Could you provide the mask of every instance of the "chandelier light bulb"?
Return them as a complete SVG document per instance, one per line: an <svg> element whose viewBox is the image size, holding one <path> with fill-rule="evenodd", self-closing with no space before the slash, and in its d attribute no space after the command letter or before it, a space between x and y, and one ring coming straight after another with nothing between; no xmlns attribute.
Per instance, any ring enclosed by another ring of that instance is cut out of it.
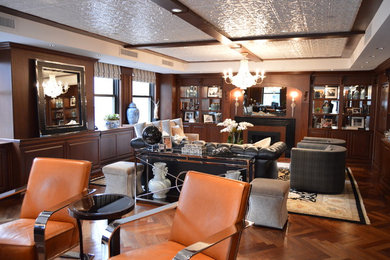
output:
<svg viewBox="0 0 390 260"><path fill-rule="evenodd" d="M46 81L42 83L43 88L44 90L44 94L52 98L56 98L58 96L67 92L69 88L68 83L63 84L61 81L56 81L55 75L49 75L49 80Z"/></svg>

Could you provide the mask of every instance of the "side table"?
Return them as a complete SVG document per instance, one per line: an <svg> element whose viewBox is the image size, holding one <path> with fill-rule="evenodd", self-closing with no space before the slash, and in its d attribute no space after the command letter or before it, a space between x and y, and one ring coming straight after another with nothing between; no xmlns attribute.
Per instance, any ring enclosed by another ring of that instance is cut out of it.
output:
<svg viewBox="0 0 390 260"><path fill-rule="evenodd" d="M84 254L83 249L82 229L81 220L98 220L107 219L109 224L113 221L119 218L128 213L134 209L134 200L126 195L118 194L97 194L95 195L90 195L83 198L70 204L68 209L70 216L76 218L79 232L80 254L80 259L84 260L88 260L93 258L94 256L90 254ZM114 244L119 246L120 236L120 232L116 232L116 236L112 238Z"/></svg>

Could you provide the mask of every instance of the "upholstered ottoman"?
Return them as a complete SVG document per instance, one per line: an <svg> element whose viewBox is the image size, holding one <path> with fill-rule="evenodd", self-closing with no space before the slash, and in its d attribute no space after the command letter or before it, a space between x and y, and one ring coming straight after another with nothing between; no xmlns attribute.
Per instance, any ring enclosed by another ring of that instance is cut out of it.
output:
<svg viewBox="0 0 390 260"><path fill-rule="evenodd" d="M105 166L102 169L106 182L106 186L105 193L109 193L124 194L134 198L135 181L137 184L137 189L136 187L137 195L143 191L141 184L141 177L144 167L141 163L137 163L137 183L135 177L135 167L134 162L119 161Z"/></svg>
<svg viewBox="0 0 390 260"><path fill-rule="evenodd" d="M257 225L283 229L288 216L287 209L287 199L290 185L288 181L284 181L265 178L255 178L251 183L252 187L249 202L249 210L247 215L247 219L254 222Z"/></svg>

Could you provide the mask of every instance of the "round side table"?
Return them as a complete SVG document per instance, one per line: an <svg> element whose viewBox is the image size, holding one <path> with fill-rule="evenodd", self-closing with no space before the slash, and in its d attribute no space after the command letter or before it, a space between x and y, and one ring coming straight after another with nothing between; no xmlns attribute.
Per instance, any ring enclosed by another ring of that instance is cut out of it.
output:
<svg viewBox="0 0 390 260"><path fill-rule="evenodd" d="M99 220L106 219L108 220L108 224L117 219L128 213L134 209L134 200L126 195L118 194L98 194L94 195L89 195L81 199L70 204L68 209L70 216L76 218L79 232L80 254L80 259L86 260L94 258L94 256L90 254L84 254L83 249L82 229L81 220ZM115 244L119 246L120 236L120 232L116 232L116 235L112 239Z"/></svg>

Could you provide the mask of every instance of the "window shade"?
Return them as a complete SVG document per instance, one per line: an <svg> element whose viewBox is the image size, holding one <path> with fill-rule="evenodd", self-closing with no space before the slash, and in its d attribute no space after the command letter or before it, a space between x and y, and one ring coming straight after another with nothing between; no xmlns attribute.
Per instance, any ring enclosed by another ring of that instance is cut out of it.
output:
<svg viewBox="0 0 390 260"><path fill-rule="evenodd" d="M116 79L120 79L120 74L121 74L120 70L120 66L105 63L97 62L94 65L94 76L96 77L111 78Z"/></svg>
<svg viewBox="0 0 390 260"><path fill-rule="evenodd" d="M133 81L143 82L154 83L155 85L156 81L156 74L153 72L137 69L133 69Z"/></svg>

